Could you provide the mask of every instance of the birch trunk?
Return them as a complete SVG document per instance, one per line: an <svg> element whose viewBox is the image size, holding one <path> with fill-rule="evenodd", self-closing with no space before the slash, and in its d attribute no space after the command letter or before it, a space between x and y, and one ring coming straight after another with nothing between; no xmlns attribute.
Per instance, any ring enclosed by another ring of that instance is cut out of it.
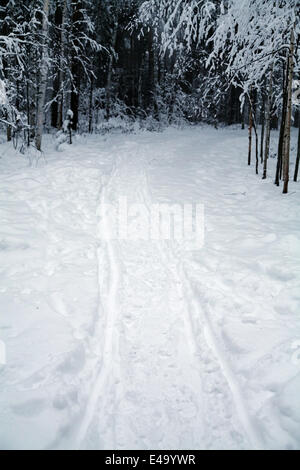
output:
<svg viewBox="0 0 300 470"><path fill-rule="evenodd" d="M268 92L266 107L266 115L265 119L266 125L266 132L265 149L264 160L263 179L267 179L267 174L268 162L270 150L270 146L271 126L271 107L272 103L273 85L273 77L274 63L272 63L270 73Z"/></svg>
<svg viewBox="0 0 300 470"><path fill-rule="evenodd" d="M294 66L294 55L295 43L294 26L291 31L291 41L288 62L288 70L287 93L287 115L286 119L284 136L283 155L283 177L284 183L283 194L288 194L289 178L290 154L291 123L292 117L292 86Z"/></svg>
<svg viewBox="0 0 300 470"><path fill-rule="evenodd" d="M253 130L254 128L255 138L255 146L256 166L256 173L258 176L259 172L259 157L258 140L258 136L256 120L256 115L255 110L256 108L253 101L253 95L252 92L249 98L250 106L250 114L252 126ZM252 131L251 133L251 143L249 143L249 151L252 150ZM251 156L250 158L250 165L251 163Z"/></svg>
<svg viewBox="0 0 300 470"><path fill-rule="evenodd" d="M48 32L49 2L51 0L44 0L43 5L43 11L42 34L42 52L40 66L40 79L37 98L37 116L36 129L35 142L37 150L41 150L42 138L44 119L44 109L46 93L48 73Z"/></svg>
<svg viewBox="0 0 300 470"><path fill-rule="evenodd" d="M63 123L64 107L64 65L65 43L65 26L66 20L67 0L63 0L62 11L61 34L60 42L61 40L60 49L60 59L59 82L59 90L58 107L57 124L57 128L61 129Z"/></svg>
<svg viewBox="0 0 300 470"><path fill-rule="evenodd" d="M284 132L287 113L287 98L286 87L288 71L288 67L286 67L286 70L284 75L283 98L282 117L281 122L279 139L278 148L278 154L277 163L276 174L275 183L279 188L280 184L280 180L282 175L282 164L283 148Z"/></svg>

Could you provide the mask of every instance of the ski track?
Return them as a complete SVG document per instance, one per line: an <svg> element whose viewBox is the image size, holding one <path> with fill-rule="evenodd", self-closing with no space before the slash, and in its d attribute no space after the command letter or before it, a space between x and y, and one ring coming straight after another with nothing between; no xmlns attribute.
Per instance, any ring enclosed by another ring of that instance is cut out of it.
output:
<svg viewBox="0 0 300 470"><path fill-rule="evenodd" d="M172 248L172 243L163 241L154 243L159 253L159 270L167 272L169 281L172 280L173 295L181 301L181 308L171 306L177 315L183 314L184 338L175 358L171 356L168 360L168 367L177 370L176 376L193 376L194 387L190 386L187 379L182 391L175 380L175 390L176 402L187 400L194 409L190 413L194 425L189 424L187 428L191 434L187 437L192 440L192 446L206 449L215 446L219 438L216 423L219 422L220 430L228 425L233 439L229 436L228 444L231 449L237 447L261 449L262 445L247 409L237 382L216 341L208 315L195 299L192 285L181 260ZM103 342L102 360L98 367L94 383L79 430L77 440L77 447L84 448L95 445L95 438L101 448L139 448L140 445L126 437L132 432L132 421L128 416L135 416L137 422L143 405L146 419L142 421L140 427L146 426L146 420L153 420L152 411L155 400L161 401L161 396L154 396L152 401L148 398L135 396L137 403L128 410L123 411L122 401L135 389L127 378L122 367L128 358L120 359L120 333L124 326L119 301L121 285L121 262L126 263L127 246L121 247L122 243L112 240L112 235L109 218L104 215L99 224L99 235L101 232L101 242L98 251L98 269L100 274L103 249L106 250L109 261L109 284L107 296L103 291L101 279L99 282L100 298L106 298L99 308L99 315L106 314L105 330L102 334ZM111 204L118 195L126 196L135 202L144 204L149 210L152 199L146 170L147 160L134 145L131 149L118 148L119 155L107 182L102 188L99 204ZM188 448L188 439L185 446L179 439L172 444L168 444L167 434L171 425L165 409L158 403L160 410L161 433L158 439L151 439L144 430L137 428L138 440L144 442L144 448ZM214 389L213 382L226 389L225 396L221 392L220 416L213 412L216 402L214 394L206 391ZM211 412L214 416L214 427L209 440L206 435ZM145 350L153 359L145 363L156 361L160 356L160 351ZM178 432L185 431L188 423L181 421ZM115 388L123 389L118 400ZM226 415L227 405L233 412ZM132 332L126 337L129 344ZM203 350L206 358L203 364ZM153 290L153 298L158 294ZM192 298L188 304L186 297ZM126 419L118 419L125 414ZM150 339L152 332L147 330ZM126 296L122 303L127 303ZM95 334L101 333L97 328ZM169 396L171 402L175 399ZM106 414L109 409L110 417Z"/></svg>
<svg viewBox="0 0 300 470"><path fill-rule="evenodd" d="M107 214L104 214L98 226L98 238L101 233L101 243L97 251L99 300L105 292L102 292L102 285L101 262L103 257L103 250L107 250L108 262L109 290L106 296L105 303L100 302L98 314L100 318L104 313L106 318L105 327L105 331L101 333L103 340L103 344L102 361L99 368L93 388L90 392L90 396L77 438L77 447L81 447L97 411L99 397L102 397L103 402L101 408L102 414L105 407L105 395L106 391L109 387L109 378L111 374L111 365L115 363L114 349L115 320L118 308L118 288L120 280L120 271L112 237L111 228ZM99 206L107 203L107 195L108 187L115 171L116 166L115 164L107 183L103 185L100 193ZM98 328L95 333L99 333Z"/></svg>

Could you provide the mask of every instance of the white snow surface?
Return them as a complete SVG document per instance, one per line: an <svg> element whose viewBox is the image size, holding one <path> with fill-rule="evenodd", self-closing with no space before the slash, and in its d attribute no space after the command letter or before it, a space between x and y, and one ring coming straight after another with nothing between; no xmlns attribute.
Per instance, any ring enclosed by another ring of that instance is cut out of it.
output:
<svg viewBox="0 0 300 470"><path fill-rule="evenodd" d="M0 449L300 449L300 185L291 182L289 195L285 197L272 181L276 161L270 158L271 176L264 182L247 165L247 132L232 128L216 130L207 126L158 133L81 137L58 154L50 137L46 137L44 158L33 160L15 154L7 144L0 145L0 340L6 347L6 364L0 364ZM154 203L203 203L205 207L205 246L197 251L183 251L172 241L110 241L111 221L100 213L101 204L116 204L119 197L127 197L129 202L150 205ZM273 134L273 145L276 150L277 133ZM292 148L295 156L296 132Z"/></svg>

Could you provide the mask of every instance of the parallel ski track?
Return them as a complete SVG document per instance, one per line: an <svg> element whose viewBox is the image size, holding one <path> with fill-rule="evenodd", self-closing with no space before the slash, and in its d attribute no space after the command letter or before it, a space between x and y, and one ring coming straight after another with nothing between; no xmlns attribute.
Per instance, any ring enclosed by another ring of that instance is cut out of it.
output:
<svg viewBox="0 0 300 470"><path fill-rule="evenodd" d="M101 396L103 402L101 409L105 407L105 391L107 394L107 387L111 370L111 366L114 362L114 332L118 308L117 302L120 274L117 256L114 243L111 239L111 229L108 218L104 218L100 228L105 237L110 269L110 284L107 302L104 307L106 311L106 322L104 335L103 360L97 372L95 380L79 431L77 441L80 447L83 443L93 419ZM209 312L195 300L186 301L189 315L185 317L185 332L189 346L194 357L197 357L197 339L194 333L194 326L195 318L201 318L204 330L204 334L208 347L218 362L221 371L231 391L233 401L240 421L244 429L245 434L253 449L263 449L262 443L251 416L244 401L240 387L228 362L217 340L210 318ZM169 260L171 256L176 262L177 267L172 274L178 278L178 285L182 285L185 292L184 300L188 292L190 300L195 298L194 288L182 261L175 252L171 243L158 243L162 259ZM143 203L149 210L152 199L148 176L145 166L146 160L141 156L137 171L139 180L145 183L138 191ZM108 189L117 173L119 160L117 160L107 183L102 189L99 204L109 203L107 196ZM99 315L102 314L102 307L99 306ZM98 252L98 264L100 256ZM201 363L198 368L201 370Z"/></svg>

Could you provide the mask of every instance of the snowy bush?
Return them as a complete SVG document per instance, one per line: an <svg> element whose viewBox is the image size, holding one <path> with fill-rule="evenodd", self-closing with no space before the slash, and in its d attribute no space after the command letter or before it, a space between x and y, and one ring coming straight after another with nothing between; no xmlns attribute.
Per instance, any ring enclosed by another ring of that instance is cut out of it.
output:
<svg viewBox="0 0 300 470"><path fill-rule="evenodd" d="M132 133L134 130L134 121L129 119L124 119L121 117L114 117L107 120L109 121L104 120L100 123L98 124L96 128L96 132L101 134L114 133L123 133L121 134Z"/></svg>

